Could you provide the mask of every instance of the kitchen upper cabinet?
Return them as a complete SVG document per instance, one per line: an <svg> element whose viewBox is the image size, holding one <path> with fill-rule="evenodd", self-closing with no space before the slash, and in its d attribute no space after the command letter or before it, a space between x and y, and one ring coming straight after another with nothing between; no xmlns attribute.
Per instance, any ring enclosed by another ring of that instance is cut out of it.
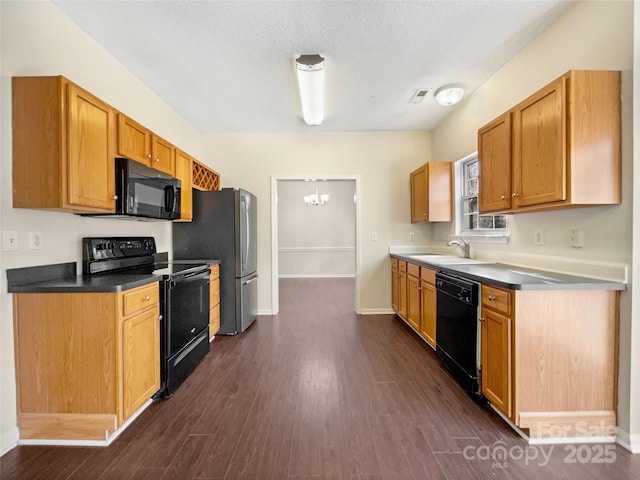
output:
<svg viewBox="0 0 640 480"><path fill-rule="evenodd" d="M176 149L172 144L158 136L140 124L120 112L118 116L118 151L119 155L132 159L169 175L174 176L176 171Z"/></svg>
<svg viewBox="0 0 640 480"><path fill-rule="evenodd" d="M180 221L192 221L192 173L193 159L186 153L176 148L176 154L175 175L181 182L181 212Z"/></svg>
<svg viewBox="0 0 640 480"><path fill-rule="evenodd" d="M118 155L134 160L147 166L151 166L151 161L152 157L151 150L151 139L152 133L146 128L132 119L121 113L118 113Z"/></svg>
<svg viewBox="0 0 640 480"><path fill-rule="evenodd" d="M448 162L428 162L410 174L411 196L411 223L426 222L440 222L451 221L452 217L452 164Z"/></svg>
<svg viewBox="0 0 640 480"><path fill-rule="evenodd" d="M115 191L114 160L115 154L116 112L107 104L61 76L49 77L12 77L13 173L13 207L18 208L50 209L78 213L107 213L115 211Z"/></svg>
<svg viewBox="0 0 640 480"><path fill-rule="evenodd" d="M420 303L421 307L420 320L420 334L432 348L436 349L436 300L435 277L436 271L425 267L420 267L421 288L420 293Z"/></svg>
<svg viewBox="0 0 640 480"><path fill-rule="evenodd" d="M581 71L571 70L478 131L478 143L480 174L479 209L481 213L507 212L513 213L557 209L570 207L621 203L621 166L620 71Z"/></svg>
<svg viewBox="0 0 640 480"><path fill-rule="evenodd" d="M119 293L24 293L14 295L14 321L19 434L22 439L106 440L134 414L160 387L160 326L158 282Z"/></svg>

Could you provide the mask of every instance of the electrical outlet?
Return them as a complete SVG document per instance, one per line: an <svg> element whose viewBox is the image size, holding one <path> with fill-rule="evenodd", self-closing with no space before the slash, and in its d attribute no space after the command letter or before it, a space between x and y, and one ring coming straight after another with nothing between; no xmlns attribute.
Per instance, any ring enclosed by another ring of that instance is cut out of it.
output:
<svg viewBox="0 0 640 480"><path fill-rule="evenodd" d="M43 248L43 237L42 232L36 231L32 231L30 232L29 233L29 248L32 250L39 250Z"/></svg>
<svg viewBox="0 0 640 480"><path fill-rule="evenodd" d="M415 233L410 231L409 236L410 241L414 241L415 239Z"/></svg>
<svg viewBox="0 0 640 480"><path fill-rule="evenodd" d="M2 247L4 251L13 251L18 250L18 235L16 231L3 231L2 234L3 234L2 243Z"/></svg>
<svg viewBox="0 0 640 480"><path fill-rule="evenodd" d="M576 248L580 248L584 247L584 231L581 229L571 229L569 232L569 246Z"/></svg>
<svg viewBox="0 0 640 480"><path fill-rule="evenodd" d="M377 232L371 232L371 241L377 241Z"/></svg>
<svg viewBox="0 0 640 480"><path fill-rule="evenodd" d="M536 230L534 233L534 244L538 246L541 246L545 244L544 230Z"/></svg>

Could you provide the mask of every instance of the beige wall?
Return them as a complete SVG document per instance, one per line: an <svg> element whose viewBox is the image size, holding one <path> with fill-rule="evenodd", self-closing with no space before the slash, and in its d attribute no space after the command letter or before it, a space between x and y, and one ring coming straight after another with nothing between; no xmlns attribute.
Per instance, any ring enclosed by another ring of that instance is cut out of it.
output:
<svg viewBox="0 0 640 480"><path fill-rule="evenodd" d="M423 163L429 160L430 136L428 132L412 132L396 133L380 132L373 133L246 134L204 135L203 150L221 176L223 187L241 187L253 192L258 198L258 270L260 274L258 288L259 311L265 313L272 310L271 211L271 176L299 176L303 177L358 176L360 187L360 243L356 246L360 250L361 266L360 284L362 291L360 302L364 312L390 311L390 281L388 251L389 245L406 244L410 231L416 232L415 244L423 244L427 241L428 227L412 227L409 222L409 173ZM370 233L376 231L379 239L373 243L370 239Z"/></svg>
<svg viewBox="0 0 640 480"><path fill-rule="evenodd" d="M1 39L0 120L0 170L1 174L0 225L2 230L18 231L19 251L0 252L0 386L0 454L14 444L17 438L13 352L12 297L7 293L5 269L82 260L80 239L84 236L109 235L151 235L155 237L160 251L171 251L171 224L84 218L68 214L12 208L11 189L11 76L28 75L64 75L104 100L195 156L200 156L200 135L156 96L49 2L1 2L0 3ZM39 231L43 233L43 250L28 251L28 231Z"/></svg>
<svg viewBox="0 0 640 480"><path fill-rule="evenodd" d="M553 269L557 261L569 259L590 262L618 262L630 265L632 260L633 191L633 136L632 132L633 44L633 2L579 2L509 62L432 132L432 159L453 161L477 149L477 129L551 81L570 69L613 69L622 71L622 116L623 200L621 205L585 208L552 212L514 215L510 220L510 241L508 245L472 244L472 251L480 257L489 252L493 255L510 255L514 252L540 258L539 263ZM637 359L632 371L631 354L631 331L640 329L640 318L631 316L631 294L628 290L622 296L620 332L619 422L627 433L640 433L637 410L640 406L638 369ZM576 227L585 230L585 248L578 249L567 246L568 230ZM433 228L433 242L442 246L451 232L450 224ZM533 239L535 230L544 230L545 246L534 246ZM637 419L631 424L632 414Z"/></svg>

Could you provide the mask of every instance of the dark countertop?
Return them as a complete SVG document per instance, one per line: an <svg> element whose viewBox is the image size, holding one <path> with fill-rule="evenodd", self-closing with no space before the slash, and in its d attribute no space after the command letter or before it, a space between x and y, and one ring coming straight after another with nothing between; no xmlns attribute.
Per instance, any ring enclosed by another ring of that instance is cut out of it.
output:
<svg viewBox="0 0 640 480"><path fill-rule="evenodd" d="M402 254L392 253L392 257L439 271L483 283L514 290L625 290L626 286L624 283L563 274L541 270L497 263L455 264L437 265L426 260L417 260L412 256L417 254Z"/></svg>
<svg viewBox="0 0 640 480"><path fill-rule="evenodd" d="M21 268L7 270L8 293L85 293L108 292L121 292L162 280L162 275L144 274L123 274L119 273L96 275L76 275L76 262ZM199 260L173 260L169 263L185 264L192 263L201 263L209 266L219 264L220 260L211 259Z"/></svg>

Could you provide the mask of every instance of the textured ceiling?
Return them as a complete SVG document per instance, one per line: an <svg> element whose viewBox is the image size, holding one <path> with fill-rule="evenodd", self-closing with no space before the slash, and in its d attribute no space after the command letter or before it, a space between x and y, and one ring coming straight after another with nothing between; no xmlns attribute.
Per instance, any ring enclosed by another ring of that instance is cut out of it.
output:
<svg viewBox="0 0 640 480"><path fill-rule="evenodd" d="M446 84L454 83L464 87L468 96L571 5L568 1L483 1L65 1L53 0L60 9L197 129L203 132L269 132L430 130L455 108L436 105L432 91ZM307 127L301 118L294 59L301 53L319 53L326 58L326 120L321 126ZM431 91L421 104L409 104L416 90L426 87Z"/></svg>

